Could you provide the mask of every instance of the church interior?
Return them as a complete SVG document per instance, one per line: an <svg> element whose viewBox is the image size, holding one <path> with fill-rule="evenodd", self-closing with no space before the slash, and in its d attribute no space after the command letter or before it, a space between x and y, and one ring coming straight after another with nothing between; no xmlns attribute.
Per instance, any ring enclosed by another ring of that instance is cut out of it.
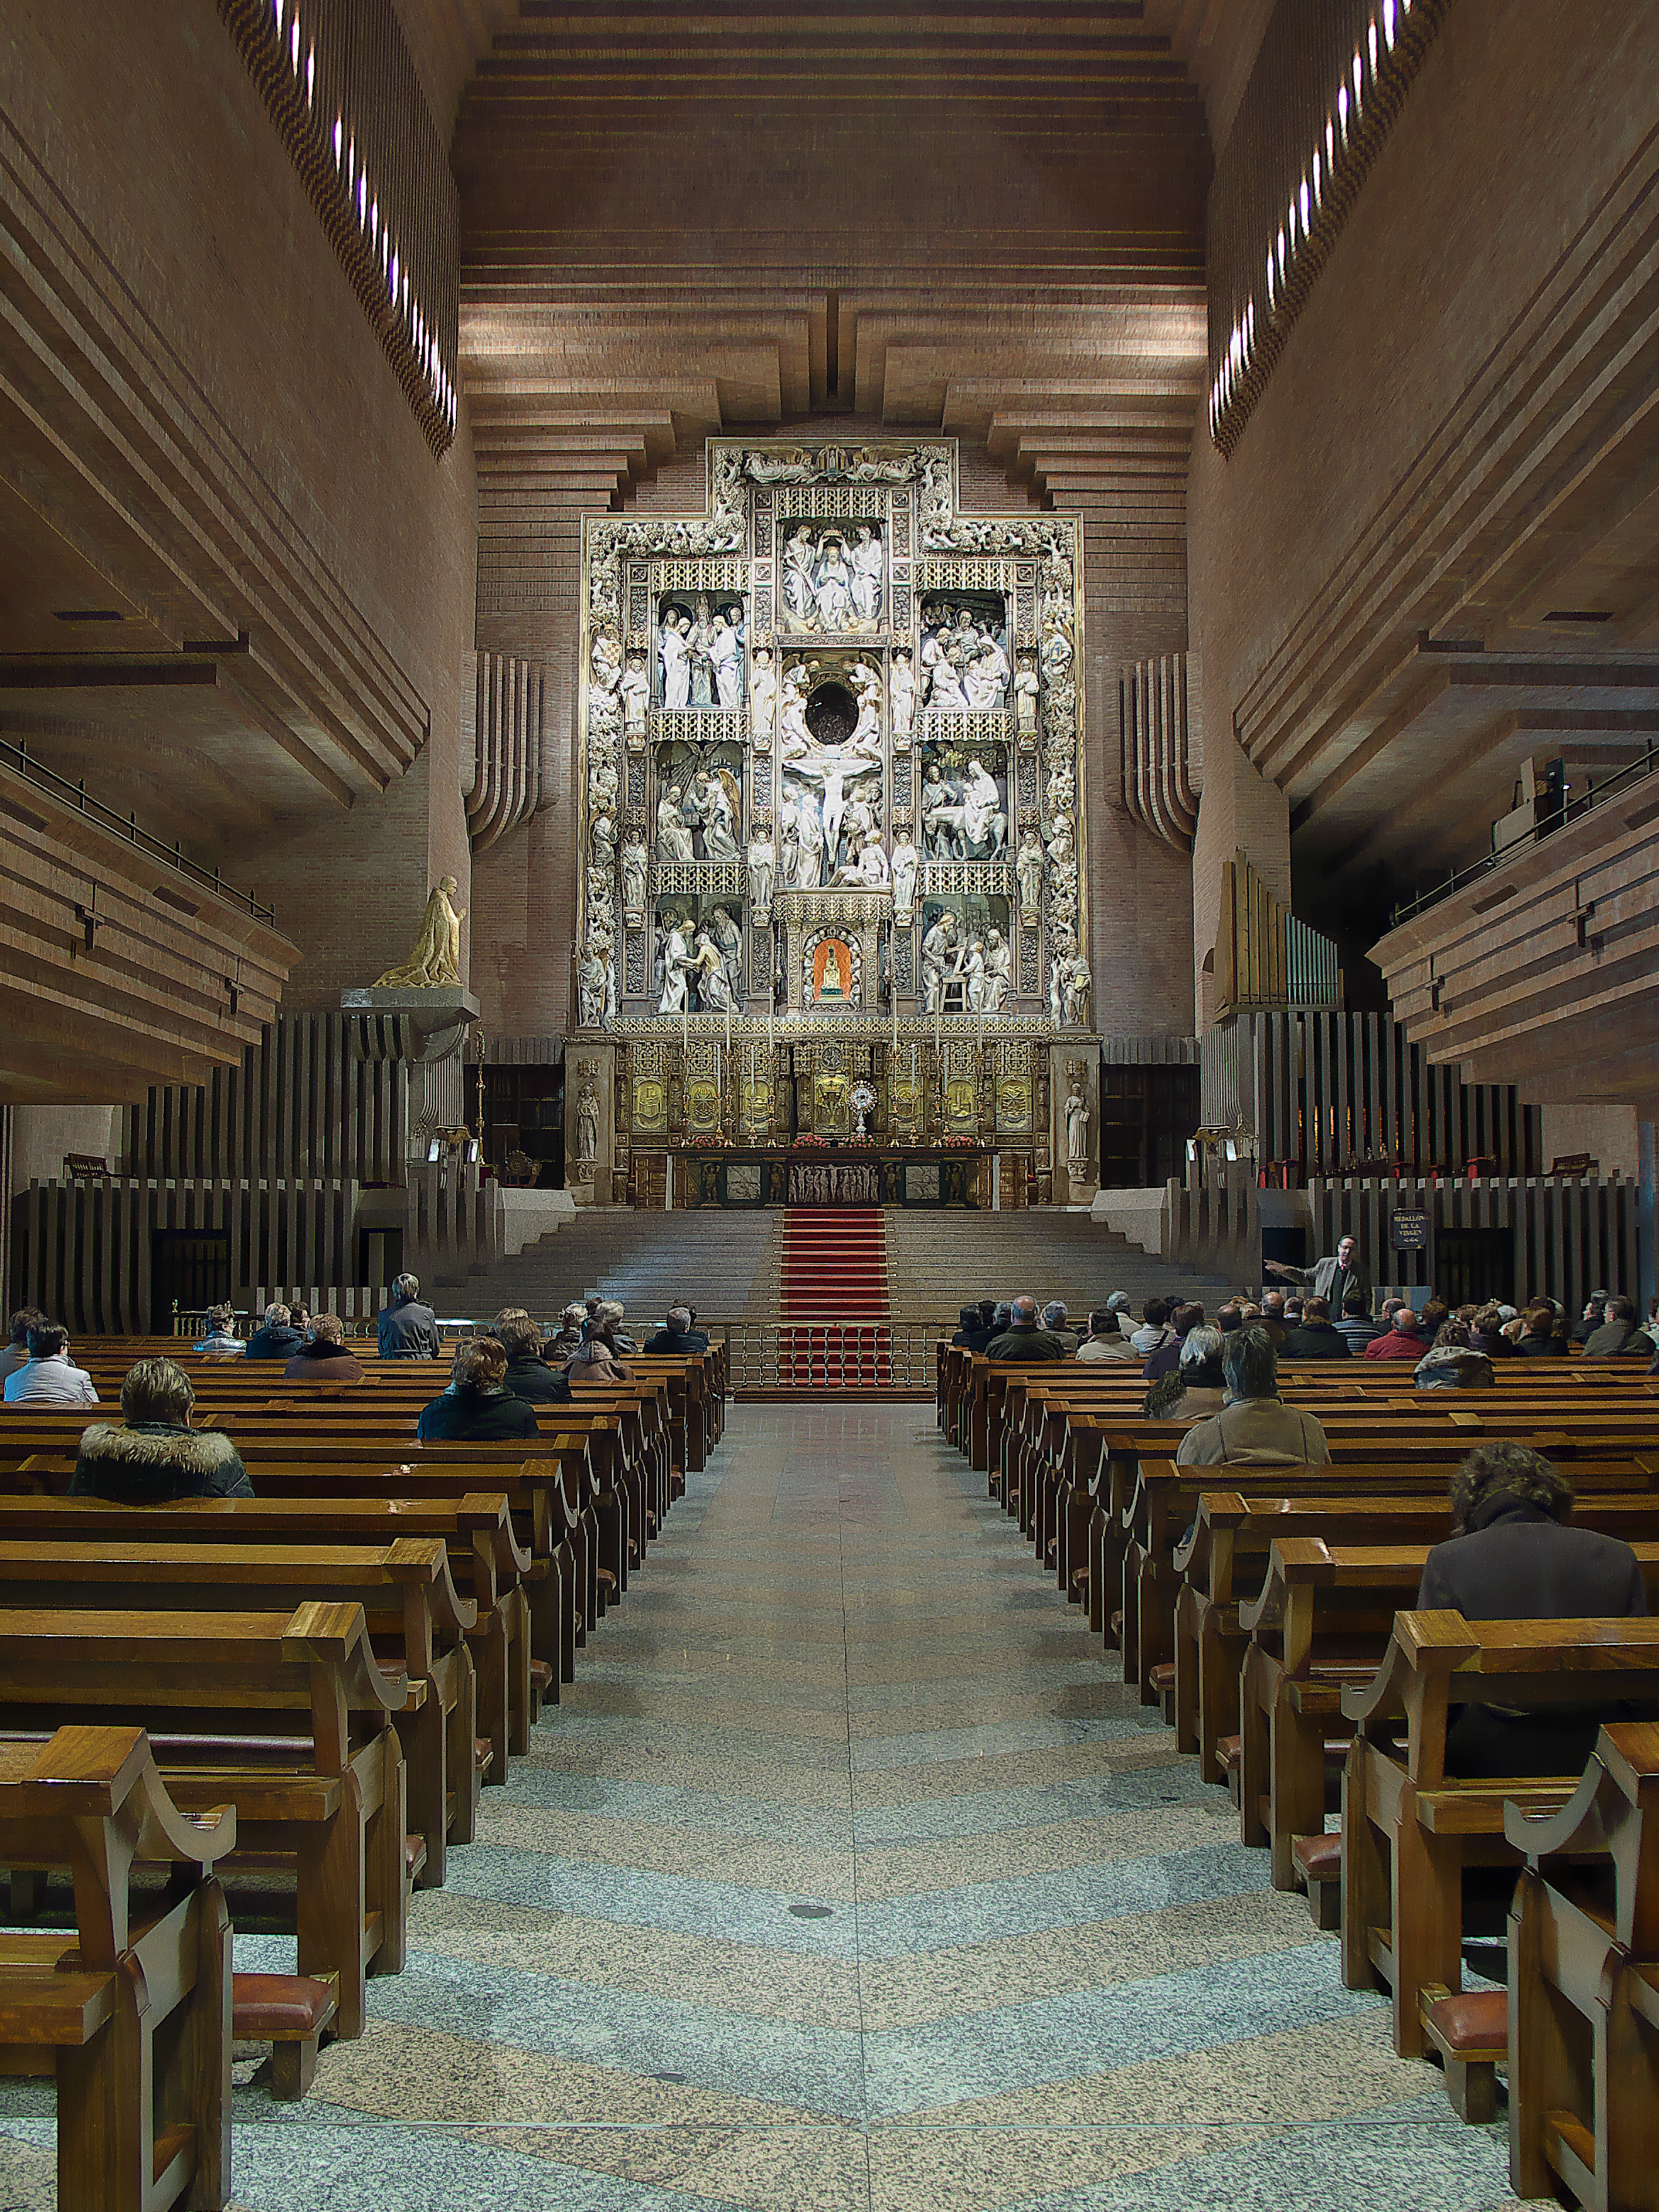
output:
<svg viewBox="0 0 1659 2212"><path fill-rule="evenodd" d="M1143 2207L1455 2212L1659 2204L1659 12L1624 0L849 0L823 10L573 0L15 0L0 10L0 2205L217 2212L1137 2212Z"/></svg>

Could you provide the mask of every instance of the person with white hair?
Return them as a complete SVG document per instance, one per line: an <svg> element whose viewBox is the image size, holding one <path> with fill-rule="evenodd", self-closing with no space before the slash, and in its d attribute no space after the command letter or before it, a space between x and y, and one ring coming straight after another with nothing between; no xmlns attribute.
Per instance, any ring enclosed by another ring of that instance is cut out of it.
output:
<svg viewBox="0 0 1659 2212"><path fill-rule="evenodd" d="M544 1357L549 1360L558 1361L568 1359L580 1343L582 1328L587 1318L587 1308L582 1300L569 1302L562 1310L559 1328L550 1336L544 1346Z"/></svg>
<svg viewBox="0 0 1659 2212"><path fill-rule="evenodd" d="M684 1302L668 1308L664 1328L651 1337L643 1347L646 1355L691 1356L708 1349L708 1334L695 1328L695 1310Z"/></svg>
<svg viewBox="0 0 1659 2212"><path fill-rule="evenodd" d="M619 1301L601 1299L592 1317L602 1328L612 1348L617 1354L625 1356L636 1353L638 1349L636 1340L624 1326L624 1305Z"/></svg>
<svg viewBox="0 0 1659 2212"><path fill-rule="evenodd" d="M1062 1346L1067 1357L1075 1352L1080 1346L1078 1333L1068 1328L1068 1309L1065 1301L1055 1299L1043 1305L1040 1317L1042 1328L1054 1335Z"/></svg>
<svg viewBox="0 0 1659 2212"><path fill-rule="evenodd" d="M1075 1357L1084 1364L1141 1363L1127 1335L1121 1331L1118 1311L1109 1307L1092 1311L1089 1316L1089 1334L1080 1345Z"/></svg>

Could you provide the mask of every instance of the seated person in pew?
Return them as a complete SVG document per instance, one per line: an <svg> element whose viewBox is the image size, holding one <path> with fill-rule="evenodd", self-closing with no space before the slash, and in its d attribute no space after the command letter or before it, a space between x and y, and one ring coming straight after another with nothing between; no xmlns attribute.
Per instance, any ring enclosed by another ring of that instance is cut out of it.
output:
<svg viewBox="0 0 1659 2212"><path fill-rule="evenodd" d="M1175 1372L1180 1362L1185 1342L1191 1330L1203 1324L1206 1319L1203 1305L1195 1302L1177 1303L1171 1310L1165 1340L1148 1358L1142 1370L1143 1379L1151 1382Z"/></svg>
<svg viewBox="0 0 1659 2212"><path fill-rule="evenodd" d="M27 1340L30 1328L48 1326L49 1317L39 1309L24 1307L13 1313L10 1320L9 1342L3 1352L0 1352L0 1382L25 1364L28 1358Z"/></svg>
<svg viewBox="0 0 1659 2212"><path fill-rule="evenodd" d="M1083 1364L1122 1364L1137 1362L1137 1355L1128 1336L1121 1330L1119 1313L1110 1308L1092 1311L1089 1316L1089 1332L1074 1357Z"/></svg>
<svg viewBox="0 0 1659 2212"><path fill-rule="evenodd" d="M392 1299L378 1317L379 1351L380 1358L436 1358L441 1356L440 1334L434 1310L419 1300L419 1278L405 1271L394 1279Z"/></svg>
<svg viewBox="0 0 1659 2212"><path fill-rule="evenodd" d="M529 1314L522 1309L505 1309L499 1314L488 1334L501 1343L507 1355L506 1387L509 1393L530 1403L569 1403L572 1395L568 1380L548 1366L544 1358L542 1334Z"/></svg>
<svg viewBox="0 0 1659 2212"><path fill-rule="evenodd" d="M171 1358L153 1357L137 1360L125 1375L121 1391L122 1424L95 1422L82 1431L69 1494L128 1504L169 1504L181 1498L204 1497L252 1497L255 1492L232 1439L219 1431L191 1428L194 1392L187 1374Z"/></svg>
<svg viewBox="0 0 1659 2212"><path fill-rule="evenodd" d="M301 1349L304 1341L303 1331L294 1325L288 1304L275 1302L266 1306L260 1327L252 1333L245 1347L245 1357L251 1360L287 1360Z"/></svg>
<svg viewBox="0 0 1659 2212"><path fill-rule="evenodd" d="M1037 1303L1030 1295L1021 1295L1011 1303L1007 1328L987 1346L985 1356L992 1361L1054 1361L1066 1355L1060 1339L1040 1327Z"/></svg>
<svg viewBox="0 0 1659 2212"><path fill-rule="evenodd" d="M1167 1340L1170 1332L1168 1326L1176 1302L1154 1296L1144 1303L1142 1325L1132 1332L1131 1344L1143 1361L1149 1358Z"/></svg>
<svg viewBox="0 0 1659 2212"><path fill-rule="evenodd" d="M100 1401L89 1374L70 1361L68 1333L61 1327L46 1321L28 1328L26 1361L5 1378L3 1401L8 1406L31 1405L95 1406Z"/></svg>
<svg viewBox="0 0 1659 2212"><path fill-rule="evenodd" d="M982 1348L973 1344L972 1340L981 1328L981 1302L975 1301L961 1307L959 1310L959 1327L950 1340L953 1347L964 1347L971 1350Z"/></svg>
<svg viewBox="0 0 1659 2212"><path fill-rule="evenodd" d="M1515 1441L1495 1440L1474 1450L1455 1470L1450 1491L1454 1534L1427 1554L1417 1602L1419 1610L1453 1609L1471 1620L1618 1619L1644 1616L1648 1610L1643 1571L1629 1544L1594 1530L1569 1525L1574 1494L1568 1481L1545 1457ZM1602 1719L1625 1717L1601 1710L1514 1714L1490 1705L1465 1707L1447 1732L1447 1771L1467 1778L1580 1773L1588 1759Z"/></svg>
<svg viewBox="0 0 1659 2212"><path fill-rule="evenodd" d="M570 1383L625 1382L630 1379L632 1371L617 1356L617 1347L608 1324L600 1317L605 1310L603 1306L584 1323L581 1340L564 1370Z"/></svg>
<svg viewBox="0 0 1659 2212"><path fill-rule="evenodd" d="M452 1381L445 1392L422 1409L416 1431L420 1441L481 1441L537 1437L538 1431L534 1405L510 1392L507 1384L507 1354L502 1344L494 1335L469 1338L458 1346L452 1363Z"/></svg>
<svg viewBox="0 0 1659 2212"><path fill-rule="evenodd" d="M1584 1357L1595 1358L1650 1355L1651 1340L1638 1326L1635 1302L1622 1295L1607 1299L1603 1322L1584 1340Z"/></svg>
<svg viewBox="0 0 1659 2212"><path fill-rule="evenodd" d="M340 1382L361 1381L363 1370L356 1356L345 1348L343 1322L336 1314L325 1313L313 1316L307 1323L302 1345L284 1366L284 1379L302 1381Z"/></svg>
<svg viewBox="0 0 1659 2212"><path fill-rule="evenodd" d="M1190 1422L1219 1413L1225 1404L1224 1358L1224 1340L1220 1329L1212 1324L1192 1327L1182 1342L1178 1366L1156 1381L1143 1400L1142 1415L1148 1419Z"/></svg>
<svg viewBox="0 0 1659 2212"><path fill-rule="evenodd" d="M1431 1347L1414 1370L1413 1383L1416 1389L1486 1388L1495 1380L1492 1360L1474 1344L1474 1333L1467 1322L1454 1316L1443 1323Z"/></svg>
<svg viewBox="0 0 1659 2212"><path fill-rule="evenodd" d="M1328 1303L1322 1297L1311 1296L1304 1299L1302 1323L1291 1331L1284 1347L1283 1357L1292 1360L1348 1359L1353 1355L1348 1340L1331 1320Z"/></svg>
<svg viewBox="0 0 1659 2212"><path fill-rule="evenodd" d="M1382 1324L1370 1316L1365 1295L1363 1291L1351 1291L1343 1298L1340 1317L1335 1320L1334 1326L1347 1345L1352 1357L1362 1357L1368 1345L1386 1332Z"/></svg>
<svg viewBox="0 0 1659 2212"><path fill-rule="evenodd" d="M625 1326L625 1308L620 1301L602 1299L591 1319L598 1319L603 1325L614 1352L624 1357L638 1353L637 1340Z"/></svg>
<svg viewBox="0 0 1659 2212"><path fill-rule="evenodd" d="M1206 1466L1233 1464L1330 1464L1331 1454L1322 1425L1311 1413L1285 1405L1279 1396L1276 1351L1266 1329L1252 1323L1225 1338L1222 1360L1226 1403L1218 1413L1197 1422L1186 1434L1176 1454L1176 1464Z"/></svg>
<svg viewBox="0 0 1659 2212"><path fill-rule="evenodd" d="M242 1358L246 1353L246 1343L236 1334L234 1308L228 1302L216 1304L208 1310L210 1333L191 1346L194 1352L211 1359Z"/></svg>
<svg viewBox="0 0 1659 2212"><path fill-rule="evenodd" d="M544 1357L551 1361L563 1362L576 1350L581 1340L581 1332L586 1319L586 1308L581 1301L576 1301L567 1304L562 1311L559 1328L549 1338L544 1346Z"/></svg>
<svg viewBox="0 0 1659 2212"><path fill-rule="evenodd" d="M647 1355L694 1356L708 1350L708 1334L694 1327L695 1311L688 1304L679 1303L667 1310L665 1328L653 1335L643 1347Z"/></svg>
<svg viewBox="0 0 1659 2212"><path fill-rule="evenodd" d="M1470 1324L1472 1346L1493 1362L1516 1357L1516 1348L1504 1332L1504 1310L1494 1303L1477 1308Z"/></svg>
<svg viewBox="0 0 1659 2212"><path fill-rule="evenodd" d="M1507 1328L1516 1352L1526 1358L1568 1357L1570 1346L1565 1318L1550 1300L1537 1300L1525 1308L1516 1322Z"/></svg>
<svg viewBox="0 0 1659 2212"><path fill-rule="evenodd" d="M1067 1357L1073 1355L1079 1348L1079 1340L1077 1333L1069 1328L1069 1311L1065 1301L1057 1299L1048 1302L1042 1308L1040 1317L1042 1328L1056 1337Z"/></svg>
<svg viewBox="0 0 1659 2212"><path fill-rule="evenodd" d="M1385 1333L1374 1338L1364 1348L1362 1356L1365 1361L1408 1359L1419 1363L1430 1347L1432 1333L1425 1328L1423 1317L1414 1313L1410 1307L1401 1304L1395 1309Z"/></svg>

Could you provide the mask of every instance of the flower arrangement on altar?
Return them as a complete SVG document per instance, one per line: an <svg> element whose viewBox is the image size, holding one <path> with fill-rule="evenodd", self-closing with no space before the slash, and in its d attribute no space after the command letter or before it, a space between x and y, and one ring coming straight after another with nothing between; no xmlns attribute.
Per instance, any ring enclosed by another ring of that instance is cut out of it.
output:
<svg viewBox="0 0 1659 2212"><path fill-rule="evenodd" d="M727 1140L722 1134L716 1133L702 1133L688 1136L685 1140L685 1149L721 1150L726 1148Z"/></svg>
<svg viewBox="0 0 1659 2212"><path fill-rule="evenodd" d="M935 1140L940 1149L968 1150L979 1148L981 1140L976 1135L958 1133L942 1135Z"/></svg>
<svg viewBox="0 0 1659 2212"><path fill-rule="evenodd" d="M830 1148L830 1140L823 1135L814 1133L799 1133L792 1141L791 1150L805 1150L825 1151Z"/></svg>

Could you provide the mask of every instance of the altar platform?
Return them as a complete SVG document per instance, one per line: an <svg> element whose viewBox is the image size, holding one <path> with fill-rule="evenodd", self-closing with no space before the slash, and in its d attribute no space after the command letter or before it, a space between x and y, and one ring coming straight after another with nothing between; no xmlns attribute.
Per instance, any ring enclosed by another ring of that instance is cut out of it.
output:
<svg viewBox="0 0 1659 2212"><path fill-rule="evenodd" d="M792 1206L1011 1209L1026 1203L1030 1155L978 1146L931 1147L843 1145L762 1147L684 1147L661 1153L635 1151L631 1175L633 1202L641 1208L671 1210L712 1207L750 1209Z"/></svg>

